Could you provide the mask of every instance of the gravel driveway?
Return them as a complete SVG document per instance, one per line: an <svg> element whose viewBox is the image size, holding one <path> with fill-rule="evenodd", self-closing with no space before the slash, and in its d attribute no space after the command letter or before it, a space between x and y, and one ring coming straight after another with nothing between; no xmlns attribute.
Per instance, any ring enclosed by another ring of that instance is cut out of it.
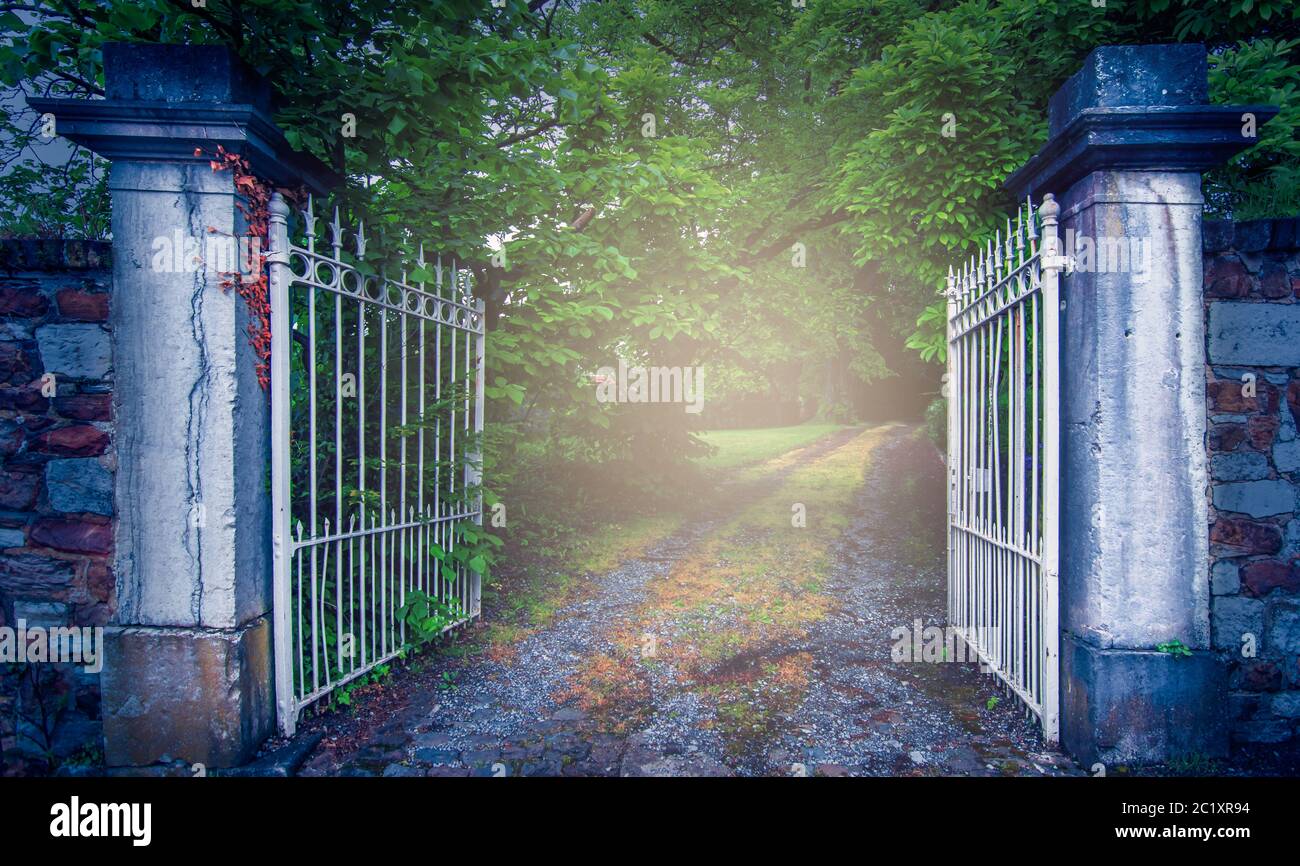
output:
<svg viewBox="0 0 1300 866"><path fill-rule="evenodd" d="M728 515L714 514L604 575L550 626L523 639L506 658L476 657L454 666L454 680L435 673L388 686L384 710L360 736L335 736L347 717L320 719L322 743L300 771L304 775L459 776L568 775L1054 775L1083 773L1062 754L1046 747L1023 711L973 664L891 662L892 629L944 623L943 467L937 453L915 428L898 425L887 430L856 499L849 532L832 540L833 572L821 591L833 599L829 612L794 640L769 642L728 663L774 669L786 658L812 659L795 703L778 707L742 740L720 734L706 692L686 687L670 660L644 665L634 686L620 697L617 723L591 717L565 695L593 657L619 653L613 637L632 628L648 582L664 577L677 559L709 536ZM850 440L857 431L845 431L804 450L792 464L754 484L775 485L783 474Z"/></svg>

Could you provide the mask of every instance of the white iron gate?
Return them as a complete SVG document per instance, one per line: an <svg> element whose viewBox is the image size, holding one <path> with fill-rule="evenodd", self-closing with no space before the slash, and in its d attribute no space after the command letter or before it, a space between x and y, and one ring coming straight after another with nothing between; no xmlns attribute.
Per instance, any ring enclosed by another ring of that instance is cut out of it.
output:
<svg viewBox="0 0 1300 866"><path fill-rule="evenodd" d="M1058 384L1059 272L1063 265L1057 234L1059 206L1048 194L1037 213L1027 201L1007 230L948 279L948 595L948 623L1040 721L1045 738L1052 743L1058 738L1058 566L1059 388Z"/></svg>
<svg viewBox="0 0 1300 866"><path fill-rule="evenodd" d="M483 426L484 317L482 300L472 300L467 272L419 261L415 277L392 278L367 266L364 230L355 233L355 251L346 253L336 208L328 253L317 250L316 220L310 200L303 213L303 247L290 241L287 205L277 192L271 200L267 259L271 318L272 461L271 480L274 552L274 632L278 720L282 732L292 735L300 709L399 654L407 638L407 623L399 608L417 591L450 614L449 628L480 614L480 575L451 556L465 522L482 523L477 442Z"/></svg>

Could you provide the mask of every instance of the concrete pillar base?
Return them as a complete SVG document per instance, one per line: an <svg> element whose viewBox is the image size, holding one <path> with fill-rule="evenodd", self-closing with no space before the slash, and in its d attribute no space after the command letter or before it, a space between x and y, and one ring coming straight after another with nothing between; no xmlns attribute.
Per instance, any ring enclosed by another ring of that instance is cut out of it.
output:
<svg viewBox="0 0 1300 866"><path fill-rule="evenodd" d="M1116 765L1153 763L1190 756L1221 757L1228 753L1228 733L1224 709L1227 689L1225 670L1210 653L1198 652L1188 658L1154 651L1096 647L1067 634L1061 637L1062 684L1062 745L1086 767L1100 762L1113 769Z"/></svg>
<svg viewBox="0 0 1300 866"><path fill-rule="evenodd" d="M106 744L105 763L111 767L146 767L178 761L215 768L238 766L251 758L258 744L274 731L274 697L271 685L271 618L265 615L240 628L227 630L139 626L112 628L105 633L105 653L116 662L104 669L104 703L102 707Z"/></svg>

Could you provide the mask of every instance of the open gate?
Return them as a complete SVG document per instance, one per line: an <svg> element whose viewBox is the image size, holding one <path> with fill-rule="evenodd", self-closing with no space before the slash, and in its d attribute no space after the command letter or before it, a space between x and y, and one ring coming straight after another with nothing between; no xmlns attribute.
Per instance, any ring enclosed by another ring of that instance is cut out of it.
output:
<svg viewBox="0 0 1300 866"><path fill-rule="evenodd" d="M1008 228L948 279L947 308L948 474L948 614L950 626L1040 722L1045 739L1056 742L1059 728L1058 495L1059 463L1059 272L1062 267L1057 230L1059 206L1049 194L1037 212L1027 201Z"/></svg>
<svg viewBox="0 0 1300 866"><path fill-rule="evenodd" d="M316 220L310 200L302 215L302 247L290 240L287 205L277 192L271 201L267 260L271 316L271 393L274 631L277 713L281 731L292 735L300 709L397 655L407 642L407 623L401 607L417 591L447 618L447 629L480 614L480 575L452 556L464 523L482 523L478 451L483 422L484 307L471 296L468 273L419 259L409 281L406 269L397 279L369 266L363 229L356 232L354 250L346 251L336 208L328 251L317 250Z"/></svg>

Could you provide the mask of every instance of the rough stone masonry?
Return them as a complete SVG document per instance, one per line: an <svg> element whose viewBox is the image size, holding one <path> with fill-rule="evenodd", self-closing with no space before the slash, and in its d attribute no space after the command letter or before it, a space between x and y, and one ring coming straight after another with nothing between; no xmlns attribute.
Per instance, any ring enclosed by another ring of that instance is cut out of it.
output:
<svg viewBox="0 0 1300 866"><path fill-rule="evenodd" d="M103 241L0 241L0 626L104 626L114 614L113 535L114 430L112 420L113 363L108 320L110 301L109 244ZM73 665L10 665L0 672L0 775L59 771L95 761L102 744L99 677Z"/></svg>
<svg viewBox="0 0 1300 866"><path fill-rule="evenodd" d="M1300 475L1300 219L1277 219L1248 222L1207 222L1204 227L1208 438L1210 461L1210 539L1213 645L1229 667L1230 731L1235 743L1284 743L1296 737L1300 723Z"/></svg>

